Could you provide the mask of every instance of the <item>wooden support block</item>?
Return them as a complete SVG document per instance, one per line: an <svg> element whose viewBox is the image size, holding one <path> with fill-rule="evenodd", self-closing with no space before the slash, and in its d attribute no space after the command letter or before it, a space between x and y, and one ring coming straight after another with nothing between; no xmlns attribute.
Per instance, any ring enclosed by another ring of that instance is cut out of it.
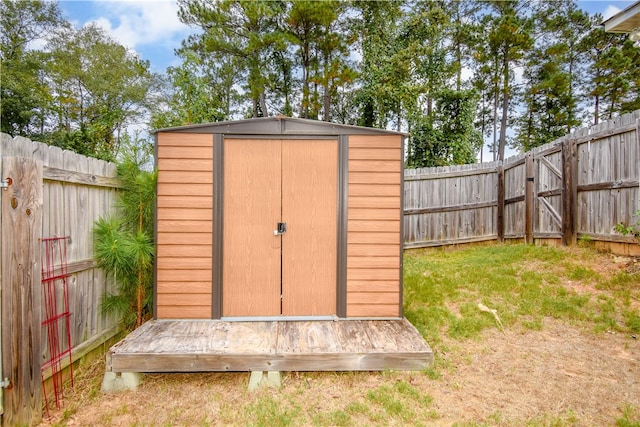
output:
<svg viewBox="0 0 640 427"><path fill-rule="evenodd" d="M254 391L262 387L266 387L279 389L281 386L281 375L279 371L252 371L251 374L249 383L248 388L249 391Z"/></svg>

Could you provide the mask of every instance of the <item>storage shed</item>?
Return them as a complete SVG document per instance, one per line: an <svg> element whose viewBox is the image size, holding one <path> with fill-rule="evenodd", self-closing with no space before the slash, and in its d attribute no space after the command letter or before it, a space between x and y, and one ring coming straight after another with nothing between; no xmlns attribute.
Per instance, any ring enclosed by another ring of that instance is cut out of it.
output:
<svg viewBox="0 0 640 427"><path fill-rule="evenodd" d="M264 118L162 129L155 132L158 176L156 228L157 254L154 310L156 319L290 320L363 319L397 319L402 317L402 236L403 133L285 117Z"/></svg>

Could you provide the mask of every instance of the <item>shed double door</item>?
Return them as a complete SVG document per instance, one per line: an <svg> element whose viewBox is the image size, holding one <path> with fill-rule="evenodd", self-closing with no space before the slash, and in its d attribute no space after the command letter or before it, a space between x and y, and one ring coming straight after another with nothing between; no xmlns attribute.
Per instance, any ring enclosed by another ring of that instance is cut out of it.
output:
<svg viewBox="0 0 640 427"><path fill-rule="evenodd" d="M222 317L292 316L323 316L336 314L337 202L338 168L338 140L325 140L224 139L224 191ZM286 232L277 233L279 223L286 223Z"/></svg>

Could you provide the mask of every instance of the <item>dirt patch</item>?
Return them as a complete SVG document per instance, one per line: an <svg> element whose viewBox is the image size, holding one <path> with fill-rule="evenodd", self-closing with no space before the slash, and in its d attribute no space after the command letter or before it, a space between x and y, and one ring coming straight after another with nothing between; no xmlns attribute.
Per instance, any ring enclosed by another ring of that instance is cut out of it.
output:
<svg viewBox="0 0 640 427"><path fill-rule="evenodd" d="M541 416L561 419L574 417L578 425L612 425L625 405L640 406L640 342L628 335L614 334L597 335L547 318L542 330L523 333L508 332L504 334L496 330L485 331L480 341L461 344L455 366L438 381L432 392L437 409L445 425L458 421L482 421L491 419L497 425L515 425Z"/></svg>

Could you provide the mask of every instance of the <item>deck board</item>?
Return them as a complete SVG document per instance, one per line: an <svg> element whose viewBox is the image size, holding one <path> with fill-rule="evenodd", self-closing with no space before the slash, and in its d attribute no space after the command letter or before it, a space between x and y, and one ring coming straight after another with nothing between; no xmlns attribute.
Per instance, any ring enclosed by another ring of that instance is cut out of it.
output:
<svg viewBox="0 0 640 427"><path fill-rule="evenodd" d="M236 322L209 320L163 320L147 322L111 348L107 355L107 371L118 372L184 372L217 371L323 371L422 370L433 364L433 352L418 332L406 319L397 320L284 321Z"/></svg>

